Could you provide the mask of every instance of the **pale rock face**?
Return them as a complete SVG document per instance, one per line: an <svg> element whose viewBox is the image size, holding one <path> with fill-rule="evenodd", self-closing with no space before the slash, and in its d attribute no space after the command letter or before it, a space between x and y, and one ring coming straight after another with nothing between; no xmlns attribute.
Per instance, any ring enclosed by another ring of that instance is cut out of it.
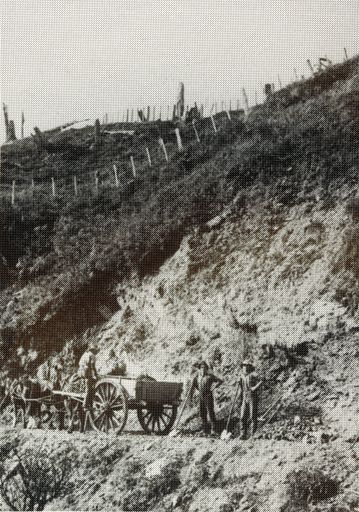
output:
<svg viewBox="0 0 359 512"><path fill-rule="evenodd" d="M134 364L136 372L148 371L157 378L173 378L172 365L176 362L181 374L189 371L188 359L211 358L214 350L214 340L226 359L231 358L238 362L242 356L243 339L249 340L254 347L268 344L295 347L298 343L314 340L336 327L339 322L348 322L347 310L333 299L337 279L332 273L332 260L340 249L342 224L346 215L344 207L340 205L333 211L316 210L306 214L305 206L295 206L270 234L265 226L265 215L252 211L245 217L235 222L228 219L215 231L202 234L198 232L185 238L176 254L163 265L156 276L148 277L140 284L121 286L120 310L102 329L102 341L127 351L128 367ZM193 336L199 340L192 344Z"/></svg>

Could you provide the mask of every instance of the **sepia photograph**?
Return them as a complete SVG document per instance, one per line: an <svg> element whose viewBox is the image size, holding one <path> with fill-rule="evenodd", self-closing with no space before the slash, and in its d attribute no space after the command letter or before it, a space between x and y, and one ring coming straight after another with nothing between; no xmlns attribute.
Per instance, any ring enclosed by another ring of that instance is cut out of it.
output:
<svg viewBox="0 0 359 512"><path fill-rule="evenodd" d="M0 206L0 511L113 512L359 512L359 0L0 0L1 19Z"/></svg>

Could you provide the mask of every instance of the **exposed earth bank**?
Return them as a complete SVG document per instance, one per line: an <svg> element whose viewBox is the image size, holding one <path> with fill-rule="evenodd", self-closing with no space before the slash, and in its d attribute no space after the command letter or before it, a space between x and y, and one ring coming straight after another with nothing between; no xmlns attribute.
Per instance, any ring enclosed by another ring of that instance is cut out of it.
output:
<svg viewBox="0 0 359 512"><path fill-rule="evenodd" d="M356 476L359 466L359 450L340 440L323 444L300 442L258 440L254 442L233 440L229 441L196 437L162 438L132 434L114 438L96 434L83 436L38 432L23 432L9 431L0 433L0 445L19 443L18 453L30 447L33 451L49 450L54 460L61 461L64 455L73 468L66 497L53 501L46 506L45 510L120 510L129 511L152 510L173 510L193 512L223 512L246 511L268 512L314 510L318 512L331 511L354 511L359 502L359 486ZM307 506L306 501L310 496L310 486L314 492L313 503ZM303 469L307 479L300 474ZM317 475L327 475L324 479Z"/></svg>

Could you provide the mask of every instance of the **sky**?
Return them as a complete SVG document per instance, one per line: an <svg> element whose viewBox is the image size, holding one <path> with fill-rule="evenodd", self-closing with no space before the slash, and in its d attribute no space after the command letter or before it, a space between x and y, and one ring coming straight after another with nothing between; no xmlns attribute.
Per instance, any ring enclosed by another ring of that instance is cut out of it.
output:
<svg viewBox="0 0 359 512"><path fill-rule="evenodd" d="M167 106L175 102L179 81L185 84L185 103L211 104L232 101L232 106L241 96L241 88L245 88L251 104L257 99L261 101L264 82L287 84L294 80L294 67L299 75L310 75L306 59L316 62L319 57L327 56L334 62L342 62L345 46L350 57L359 53L359 0L103 0L0 0L1 12L1 101L6 103L19 135L21 112L25 113L25 137L37 126L41 129L49 129L74 120L102 118L107 111L110 119L122 120L124 110L150 105L167 114ZM0 139L4 140L3 116L0 125Z"/></svg>

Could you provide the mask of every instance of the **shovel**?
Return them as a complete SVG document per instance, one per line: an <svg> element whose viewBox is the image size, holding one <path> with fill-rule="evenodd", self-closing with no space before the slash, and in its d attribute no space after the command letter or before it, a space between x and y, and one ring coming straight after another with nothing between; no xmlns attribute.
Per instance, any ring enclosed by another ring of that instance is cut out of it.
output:
<svg viewBox="0 0 359 512"><path fill-rule="evenodd" d="M189 390L178 417L175 423L175 425L173 429L168 435L168 437L175 437L181 433L178 429L179 424L185 408L188 402L191 395L192 389L192 385Z"/></svg>
<svg viewBox="0 0 359 512"><path fill-rule="evenodd" d="M222 432L220 438L222 440L228 440L231 438L232 434L231 432L228 432L228 430L234 406L235 403L238 395L240 384L240 380L239 380L237 385L235 395L231 405L231 407L227 422L226 427Z"/></svg>

